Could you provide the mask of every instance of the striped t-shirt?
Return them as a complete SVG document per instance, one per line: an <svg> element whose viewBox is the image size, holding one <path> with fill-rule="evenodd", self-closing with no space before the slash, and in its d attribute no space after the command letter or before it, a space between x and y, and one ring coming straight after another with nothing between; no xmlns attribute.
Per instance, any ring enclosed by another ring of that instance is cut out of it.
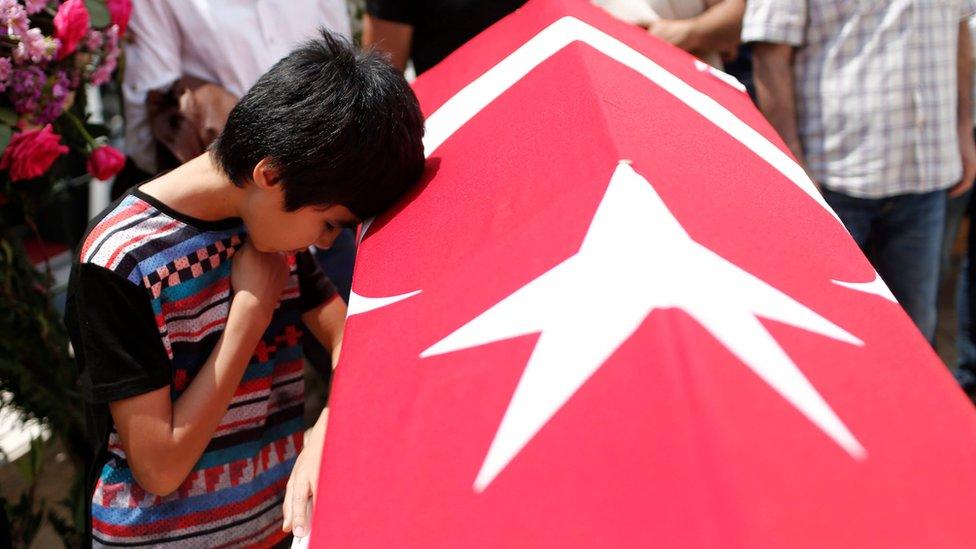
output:
<svg viewBox="0 0 976 549"><path fill-rule="evenodd" d="M269 326L255 350L226 413L199 461L178 490L163 498L144 491L134 479L108 409L108 403L169 386L173 401L181 395L210 355L226 323L231 298L231 259L247 234L240 219L206 222L183 215L133 189L92 222L81 246L69 285L66 318L77 359L93 451L89 474L91 533L93 546L172 545L208 547L270 546L283 538L281 505L286 482L303 441L303 369L300 315L336 297L335 290L306 251L289 257L291 274Z"/></svg>

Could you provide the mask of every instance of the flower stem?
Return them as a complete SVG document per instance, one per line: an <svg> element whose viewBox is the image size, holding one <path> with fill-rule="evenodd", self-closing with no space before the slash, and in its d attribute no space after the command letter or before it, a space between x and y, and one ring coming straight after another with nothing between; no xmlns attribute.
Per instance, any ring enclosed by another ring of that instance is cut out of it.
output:
<svg viewBox="0 0 976 549"><path fill-rule="evenodd" d="M68 110L63 111L63 113L72 123L85 140L91 150L96 149L96 141L87 130L81 120Z"/></svg>
<svg viewBox="0 0 976 549"><path fill-rule="evenodd" d="M34 219L34 207L25 208L24 215L24 220L32 234L32 236L36 239L42 255L45 267L45 281L49 286L53 278L53 274L51 266L51 259L37 225ZM21 192L21 200L23 204L30 204L29 199L26 193Z"/></svg>

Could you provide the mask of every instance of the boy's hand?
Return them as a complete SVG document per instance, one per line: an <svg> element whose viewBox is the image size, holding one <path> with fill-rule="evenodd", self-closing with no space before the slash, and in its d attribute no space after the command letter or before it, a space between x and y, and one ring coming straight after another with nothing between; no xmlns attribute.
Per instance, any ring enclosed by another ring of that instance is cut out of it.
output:
<svg viewBox="0 0 976 549"><path fill-rule="evenodd" d="M283 507L284 518L282 528L286 532L291 531L294 536L300 538L308 534L310 520L307 514L309 498L314 502L325 435L329 408L325 408L313 428L309 430L303 449L296 461L287 484Z"/></svg>
<svg viewBox="0 0 976 549"><path fill-rule="evenodd" d="M245 242L241 248L237 250L232 259L231 274L231 285L234 291L233 303L235 307L247 307L252 312L258 313L257 318L269 322L274 311L279 302L282 290L289 276L289 267L283 254L258 252L249 242Z"/></svg>

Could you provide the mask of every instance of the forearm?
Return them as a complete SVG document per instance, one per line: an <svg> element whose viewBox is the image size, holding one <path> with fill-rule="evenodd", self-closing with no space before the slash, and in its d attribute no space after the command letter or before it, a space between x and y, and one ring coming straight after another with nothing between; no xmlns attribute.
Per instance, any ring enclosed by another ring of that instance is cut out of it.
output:
<svg viewBox="0 0 976 549"><path fill-rule="evenodd" d="M324 407L320 415L313 427L307 431L309 438L313 438L317 439L320 438L324 439L324 433L326 433L329 414L329 407Z"/></svg>
<svg viewBox="0 0 976 549"><path fill-rule="evenodd" d="M754 80L756 88L758 105L764 115L799 161L804 162L803 152L798 132L794 82L791 55L785 48L790 47L777 44L756 44L753 52L754 68Z"/></svg>
<svg viewBox="0 0 976 549"><path fill-rule="evenodd" d="M367 13L363 19L362 44L364 48L372 47L390 54L390 63L400 71L405 70L411 47L413 27L408 25L376 18Z"/></svg>
<svg viewBox="0 0 976 549"><path fill-rule="evenodd" d="M693 19L693 31L687 51L710 52L728 50L738 47L745 8L745 0L724 0L709 8Z"/></svg>
<svg viewBox="0 0 976 549"><path fill-rule="evenodd" d="M233 302L225 329L206 362L185 391L174 403L171 437L167 444L173 452L181 455L182 465L188 473L193 464L199 459L224 415L239 385L244 372L261 338L266 322L256 324L245 318L247 312L241 308L235 308Z"/></svg>
<svg viewBox="0 0 976 549"><path fill-rule="evenodd" d="M113 404L113 415L122 436L130 465L137 480L147 491L162 495L172 492L183 482L203 453L224 415L263 332L262 324L251 321L246 317L252 310L241 306L235 295L224 331L207 360L181 395L172 404L166 387L165 394L154 400L144 399L127 410L125 401Z"/></svg>
<svg viewBox="0 0 976 549"><path fill-rule="evenodd" d="M962 22L959 27L958 54L958 80L957 84L958 90L958 105L957 110L958 128L962 134L971 135L974 123L973 116L973 67L972 36L967 22Z"/></svg>
<svg viewBox="0 0 976 549"><path fill-rule="evenodd" d="M322 345L331 351L333 369L338 363L338 357L341 347L344 331L344 326L346 315L346 303L338 296L328 302L303 314L301 319L305 325Z"/></svg>

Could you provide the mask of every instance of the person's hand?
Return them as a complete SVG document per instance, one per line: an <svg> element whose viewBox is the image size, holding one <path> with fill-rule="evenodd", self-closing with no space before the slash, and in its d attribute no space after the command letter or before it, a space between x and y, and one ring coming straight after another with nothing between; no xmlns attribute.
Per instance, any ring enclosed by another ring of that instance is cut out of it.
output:
<svg viewBox="0 0 976 549"><path fill-rule="evenodd" d="M313 428L308 431L302 452L298 456L286 486L286 491L283 503L283 518L282 531L290 532L297 538L304 537L309 531L309 519L307 515L309 500L314 504L328 415L327 407L322 413Z"/></svg>
<svg viewBox="0 0 976 549"><path fill-rule="evenodd" d="M648 27L648 32L653 35L686 51L694 53L698 46L697 41L694 22L690 19L659 19L650 23Z"/></svg>
<svg viewBox="0 0 976 549"><path fill-rule="evenodd" d="M234 291L232 307L246 307L249 313L248 318L255 317L267 325L280 299L281 293L289 276L289 267L283 254L258 252L248 241L233 255L231 269L231 285Z"/></svg>
<svg viewBox="0 0 976 549"><path fill-rule="evenodd" d="M949 198L956 198L966 193L973 185L974 178L976 178L976 144L972 131L968 129L961 129L959 132L959 144L963 170L962 177L954 186L950 188L948 194Z"/></svg>

